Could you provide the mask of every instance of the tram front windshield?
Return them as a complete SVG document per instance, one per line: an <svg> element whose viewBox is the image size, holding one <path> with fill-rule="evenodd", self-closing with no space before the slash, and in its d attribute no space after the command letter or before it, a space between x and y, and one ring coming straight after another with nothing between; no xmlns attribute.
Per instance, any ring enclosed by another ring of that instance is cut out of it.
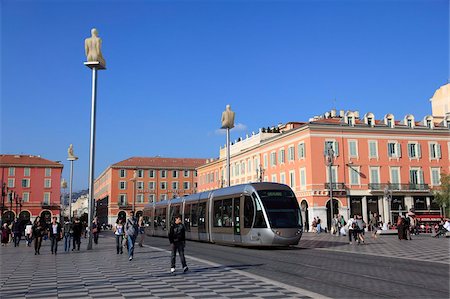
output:
<svg viewBox="0 0 450 299"><path fill-rule="evenodd" d="M258 194L266 210L270 225L273 228L300 228L302 223L301 218L301 214L296 197L291 190L260 190Z"/></svg>

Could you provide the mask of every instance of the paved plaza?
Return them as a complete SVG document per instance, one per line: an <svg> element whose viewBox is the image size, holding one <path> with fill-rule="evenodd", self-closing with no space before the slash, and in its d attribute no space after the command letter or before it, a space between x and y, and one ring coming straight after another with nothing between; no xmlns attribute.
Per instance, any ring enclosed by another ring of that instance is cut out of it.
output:
<svg viewBox="0 0 450 299"><path fill-rule="evenodd" d="M325 297L308 291L289 286L238 270L187 256L187 260L190 270L183 274L178 267L176 276L170 274L170 251L147 246L136 249L134 261L129 262L126 254L116 255L115 242L111 232L104 232L97 245L90 251L86 250L86 239L82 240L82 250L66 253L61 242L57 256L50 253L50 241L43 242L40 255L34 255L34 248L25 246L24 242L16 249L12 243L0 248L0 263L1 275L0 280L1 298L314 298Z"/></svg>
<svg viewBox="0 0 450 299"><path fill-rule="evenodd" d="M137 247L134 260L129 262L126 253L118 256L115 251L115 242L110 231L101 233L99 245L94 245L94 250L86 251L87 239L82 239L81 251L65 253L60 242L58 255L51 255L49 241L45 241L41 250L41 255L35 256L33 247L26 247L23 241L19 248L14 248L12 243L0 248L0 298L324 298L325 296L306 290L264 278L253 271L241 271L247 267L236 267L227 262L219 264L188 255L194 253L194 247L206 247L196 242L188 242L187 259L190 271L183 274L178 267L176 275L169 274L170 252L163 248L168 240L159 238L148 238L147 243L158 247L151 246ZM323 233L319 234L305 233L298 247L319 252L351 253L356 260L363 255L379 256L401 260L412 260L422 262L450 265L450 238L435 239L428 235L413 236L414 241L400 241L394 236L382 236L376 240L371 239L369 234L365 245L348 244L348 238ZM270 251L260 252L262 256L284 252ZM212 245L211 249L223 250L228 247ZM230 253L239 254L237 249L229 248ZM201 257L206 255L197 252L194 256ZM304 255L303 251L295 254Z"/></svg>

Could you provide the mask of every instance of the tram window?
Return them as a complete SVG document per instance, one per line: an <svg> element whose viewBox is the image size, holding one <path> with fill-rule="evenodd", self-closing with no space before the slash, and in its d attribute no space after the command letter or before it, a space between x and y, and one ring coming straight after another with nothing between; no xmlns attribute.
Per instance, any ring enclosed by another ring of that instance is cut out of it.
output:
<svg viewBox="0 0 450 299"><path fill-rule="evenodd" d="M206 228L205 221L206 203L204 202L205 203L200 203L198 206L198 227L201 228Z"/></svg>
<svg viewBox="0 0 450 299"><path fill-rule="evenodd" d="M184 223L186 231L190 231L191 221L191 204L186 204L185 207L184 219Z"/></svg>
<svg viewBox="0 0 450 299"><path fill-rule="evenodd" d="M214 201L214 217L213 219L214 227L222 227L222 201L220 200L216 200L218 201Z"/></svg>
<svg viewBox="0 0 450 299"><path fill-rule="evenodd" d="M166 228L166 208L161 208L163 209L158 209L156 212L157 217L156 218L156 224L159 228L160 226L162 230L165 230Z"/></svg>
<svg viewBox="0 0 450 299"><path fill-rule="evenodd" d="M191 213L191 226L193 227L197 227L198 225L198 211L197 213L198 205L196 204L192 204Z"/></svg>
<svg viewBox="0 0 450 299"><path fill-rule="evenodd" d="M224 201L223 199L222 213L222 221L223 227L231 227L232 225L232 199L225 199Z"/></svg>
<svg viewBox="0 0 450 299"><path fill-rule="evenodd" d="M252 198L249 196L245 196L244 207L244 227L247 228L251 228L253 223L254 213L254 208Z"/></svg>
<svg viewBox="0 0 450 299"><path fill-rule="evenodd" d="M170 219L171 223L174 223L175 221L175 217L176 215L180 215L180 206L178 205L176 206L171 207L170 212Z"/></svg>
<svg viewBox="0 0 450 299"><path fill-rule="evenodd" d="M260 206L259 202L254 192L252 195L252 197L253 197L256 209L255 218L254 228L267 228L266 222L265 221L264 216L261 205Z"/></svg>

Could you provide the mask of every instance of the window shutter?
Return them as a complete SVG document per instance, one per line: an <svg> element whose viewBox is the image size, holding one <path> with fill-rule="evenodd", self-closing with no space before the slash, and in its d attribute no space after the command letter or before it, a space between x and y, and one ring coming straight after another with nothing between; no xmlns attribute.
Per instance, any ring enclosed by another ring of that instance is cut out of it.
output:
<svg viewBox="0 0 450 299"><path fill-rule="evenodd" d="M418 183L420 184L424 184L424 175L422 170L417 171L419 172L419 176L420 180Z"/></svg>
<svg viewBox="0 0 450 299"><path fill-rule="evenodd" d="M390 147L391 143L388 142L387 145L387 151L388 157L392 157L391 150L390 152Z"/></svg>
<svg viewBox="0 0 450 299"><path fill-rule="evenodd" d="M437 144L437 156L440 160L442 158L441 153L441 145L439 144Z"/></svg>
<svg viewBox="0 0 450 299"><path fill-rule="evenodd" d="M334 153L335 157L339 156L339 148L338 143L336 140L334 143L334 151L335 151Z"/></svg>
<svg viewBox="0 0 450 299"><path fill-rule="evenodd" d="M421 147L420 143L417 143L417 150L418 158L421 158Z"/></svg>
<svg viewBox="0 0 450 299"><path fill-rule="evenodd" d="M397 143L397 155L399 158L402 157L401 148L401 144L399 143Z"/></svg>

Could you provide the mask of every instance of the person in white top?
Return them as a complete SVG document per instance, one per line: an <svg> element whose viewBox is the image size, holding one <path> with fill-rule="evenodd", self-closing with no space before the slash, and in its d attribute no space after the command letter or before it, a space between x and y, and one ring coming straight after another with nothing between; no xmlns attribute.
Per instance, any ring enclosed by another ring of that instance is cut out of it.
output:
<svg viewBox="0 0 450 299"><path fill-rule="evenodd" d="M124 232L124 228L123 219L119 218L118 218L114 226L114 232L116 240L116 246L117 254L123 254L123 247L122 243L123 243Z"/></svg>
<svg viewBox="0 0 450 299"><path fill-rule="evenodd" d="M446 220L443 226L446 230L450 232L450 223L449 219L446 219Z"/></svg>
<svg viewBox="0 0 450 299"><path fill-rule="evenodd" d="M28 221L27 225L26 223L25 232L26 245L27 247L31 246L32 238L32 229L33 225L32 225L31 221Z"/></svg>

